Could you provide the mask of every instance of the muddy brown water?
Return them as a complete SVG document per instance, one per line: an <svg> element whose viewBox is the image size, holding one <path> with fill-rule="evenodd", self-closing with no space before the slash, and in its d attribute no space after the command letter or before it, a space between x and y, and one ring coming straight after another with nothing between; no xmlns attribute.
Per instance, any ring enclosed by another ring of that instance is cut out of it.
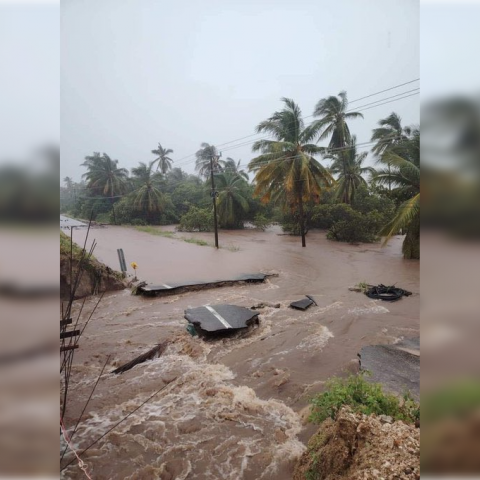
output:
<svg viewBox="0 0 480 480"><path fill-rule="evenodd" d="M106 294L82 336L80 349L76 351L66 420L67 427L72 428L82 409L107 357L111 354L106 373L163 341L170 342L165 354L120 375L103 373L73 441L74 447L80 452L164 385L163 390L84 454L89 474L96 479L291 479L295 461L302 452L315 427L305 422L305 409L312 395L321 391L326 378L358 369L358 353L364 345L394 343L403 338L417 336L419 331L419 262L402 260L401 247L402 237L395 237L385 249L378 244L352 245L328 241L324 232L309 232L306 249L301 247L299 238L281 235L276 228L263 232L253 230L220 232L220 244L229 248L215 249L120 227L91 229L90 239L99 242L94 254L113 268L118 268L117 248L124 248L127 263L134 261L139 265L138 276L143 280L159 283L194 279L211 280L246 273L279 273L264 284L247 284L156 298L132 296L129 291ZM206 304L227 303L248 307L264 301L281 303L281 308L260 309L260 325L255 329L216 341L205 341L187 334L184 309ZM415 293L395 303L374 301L347 289L360 281L398 285ZM318 304L303 312L287 308L290 302L306 294L313 295ZM75 462L62 472L64 478L83 478L83 473ZM81 322L85 321L97 298L86 300ZM211 234L181 234L212 242ZM73 232L77 242L82 243L86 231ZM63 465L72 459L72 453L67 453Z"/></svg>

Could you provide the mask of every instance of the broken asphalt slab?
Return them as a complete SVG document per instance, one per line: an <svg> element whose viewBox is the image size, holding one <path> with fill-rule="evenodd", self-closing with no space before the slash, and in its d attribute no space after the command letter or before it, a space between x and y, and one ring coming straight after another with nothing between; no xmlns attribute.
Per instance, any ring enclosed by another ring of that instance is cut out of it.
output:
<svg viewBox="0 0 480 480"><path fill-rule="evenodd" d="M363 347L359 355L361 369L369 371L372 375L366 378L371 382L380 383L388 390L403 395L407 389L418 402L420 398L420 347L419 338L407 338L396 344L384 345L375 345Z"/></svg>
<svg viewBox="0 0 480 480"><path fill-rule="evenodd" d="M234 330L246 328L258 322L258 312L252 311L248 308L225 304L207 305L186 310L184 315L187 321L203 331L208 333L234 331Z"/></svg>
<svg viewBox="0 0 480 480"><path fill-rule="evenodd" d="M139 285L136 290L136 294L142 294L148 296L162 296L177 293L181 293L185 291L191 291L203 289L214 288L225 286L229 286L244 282L247 283L263 283L267 277L272 276L266 274L259 273L255 274L243 274L233 278L207 281L196 281L172 282L157 284L151 284Z"/></svg>
<svg viewBox="0 0 480 480"><path fill-rule="evenodd" d="M306 298L301 300L290 303L290 307L296 309L301 310L305 310L314 304L317 305L315 301L311 296L307 295Z"/></svg>

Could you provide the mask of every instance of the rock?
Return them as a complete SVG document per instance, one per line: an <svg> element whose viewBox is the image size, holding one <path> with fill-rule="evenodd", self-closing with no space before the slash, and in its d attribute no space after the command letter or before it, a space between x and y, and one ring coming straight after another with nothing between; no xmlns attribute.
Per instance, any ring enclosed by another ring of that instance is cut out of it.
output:
<svg viewBox="0 0 480 480"><path fill-rule="evenodd" d="M392 424L393 422L393 420L391 416L383 415L381 415L378 417L381 423L386 424L384 423Z"/></svg>

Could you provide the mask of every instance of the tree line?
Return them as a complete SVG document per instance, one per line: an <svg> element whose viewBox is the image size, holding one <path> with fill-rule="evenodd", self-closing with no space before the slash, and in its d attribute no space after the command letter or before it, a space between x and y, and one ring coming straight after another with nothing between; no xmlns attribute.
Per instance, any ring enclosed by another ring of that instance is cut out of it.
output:
<svg viewBox="0 0 480 480"><path fill-rule="evenodd" d="M221 228L242 228L247 221L262 229L271 222L279 222L285 231L301 236L302 246L306 246L306 236L309 228L327 228L329 239L344 241L375 241L382 235L385 243L396 233L406 233L403 248L405 258L419 258L420 170L420 133L417 127L403 126L400 117L394 112L379 121L371 136L372 151L378 168L364 166L368 151L359 152L356 136L351 133L350 122L364 118L362 113L349 110L346 91L320 100L315 107L313 121L305 125L300 107L291 99L281 98L284 107L256 126L256 133L266 135L253 143L252 150L256 155L246 167L254 176L251 182L240 161L229 158L223 159L214 144L202 143L196 154L196 176L174 167L173 151L159 144L151 152L155 157L147 163L141 162L129 172L105 153L87 156L82 164L87 170L78 184L66 177L62 189L62 210L78 217L89 218L92 211L97 221L134 224L180 224L180 228L209 231L213 225L212 194L217 196L218 220ZM213 192L209 181L213 173L215 188ZM326 147L318 144L328 141Z"/></svg>

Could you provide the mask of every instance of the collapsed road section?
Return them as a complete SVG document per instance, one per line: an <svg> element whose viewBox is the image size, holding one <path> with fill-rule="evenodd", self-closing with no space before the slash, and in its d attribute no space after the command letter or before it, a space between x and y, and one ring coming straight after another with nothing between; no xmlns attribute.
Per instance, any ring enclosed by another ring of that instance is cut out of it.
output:
<svg viewBox="0 0 480 480"><path fill-rule="evenodd" d="M369 371L371 375L367 379L375 383L380 383L390 391L396 392L401 395L408 390L417 401L420 399L420 348L419 337L414 338L406 338L396 344L384 345L374 345L363 347L359 355L361 369Z"/></svg>
<svg viewBox="0 0 480 480"><path fill-rule="evenodd" d="M216 288L226 286L230 286L243 283L263 283L268 276L274 276L261 273L255 274L243 274L233 278L207 281L195 281L173 282L154 284L147 284L143 282L134 287L134 293L149 296L162 296L181 293L188 291L193 291L205 289Z"/></svg>
<svg viewBox="0 0 480 480"><path fill-rule="evenodd" d="M189 309L185 310L185 318L195 329L197 334L201 335L218 333L223 334L233 332L240 329L245 329L259 322L258 317L259 313L246 308L233 305L223 304L217 305L205 305L201 307Z"/></svg>

